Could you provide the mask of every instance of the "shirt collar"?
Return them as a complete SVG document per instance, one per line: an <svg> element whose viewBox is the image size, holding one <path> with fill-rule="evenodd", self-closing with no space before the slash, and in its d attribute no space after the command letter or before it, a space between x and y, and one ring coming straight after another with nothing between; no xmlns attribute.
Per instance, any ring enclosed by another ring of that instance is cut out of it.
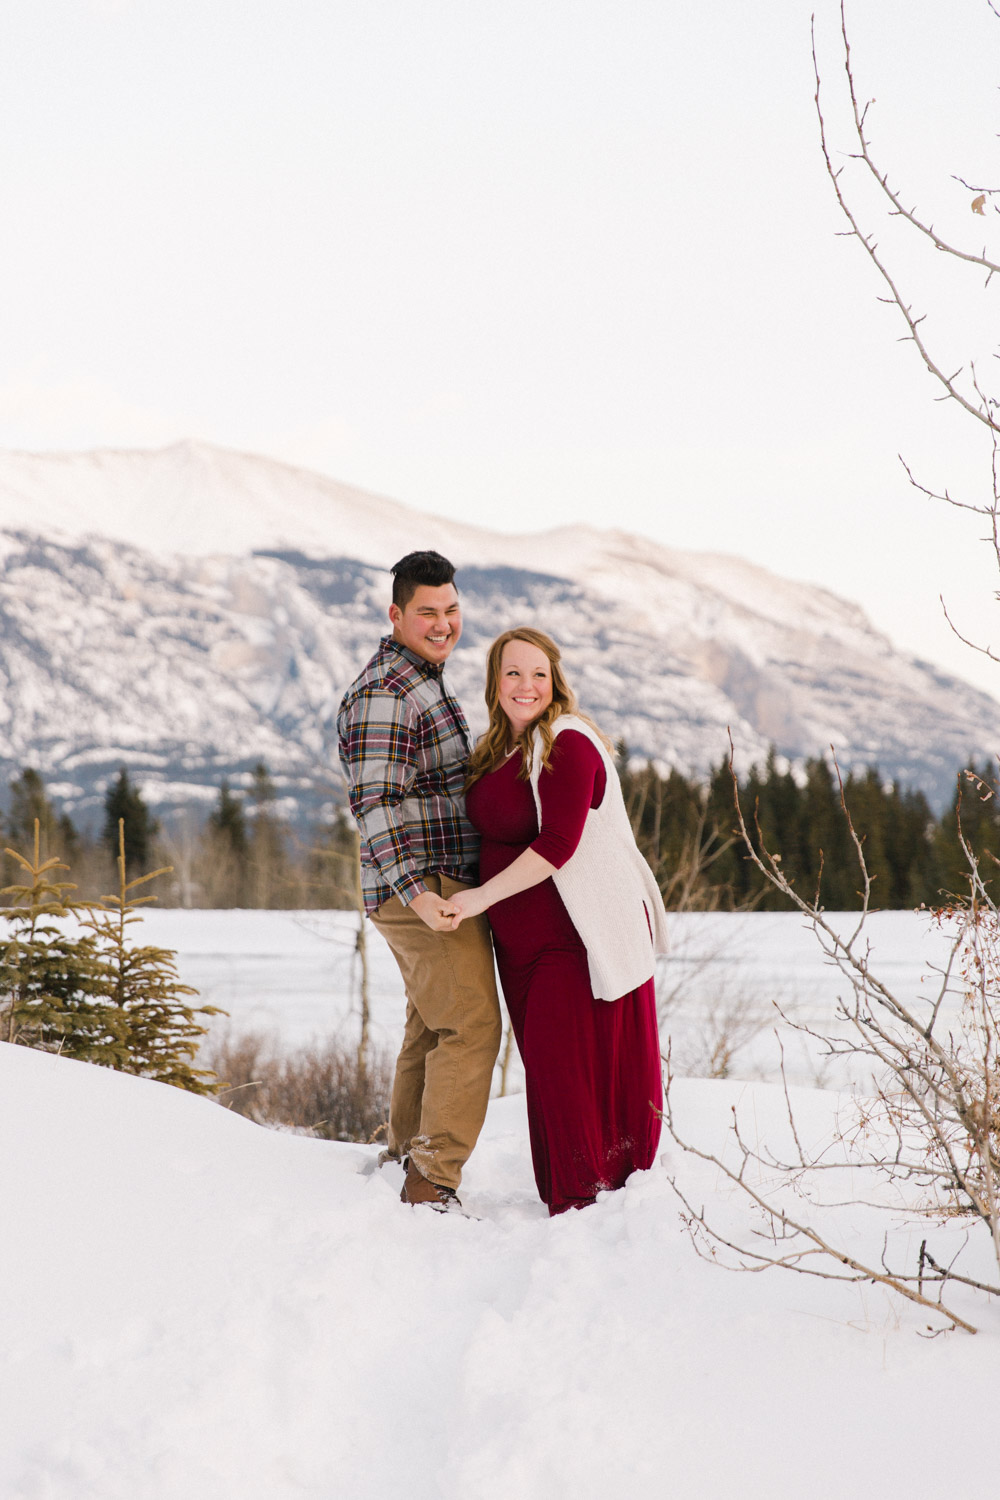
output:
<svg viewBox="0 0 1000 1500"><path fill-rule="evenodd" d="M437 680L441 677L444 664L436 664L428 661L403 644L395 640L393 636L389 635L382 638L382 649L385 653L394 652L424 675Z"/></svg>

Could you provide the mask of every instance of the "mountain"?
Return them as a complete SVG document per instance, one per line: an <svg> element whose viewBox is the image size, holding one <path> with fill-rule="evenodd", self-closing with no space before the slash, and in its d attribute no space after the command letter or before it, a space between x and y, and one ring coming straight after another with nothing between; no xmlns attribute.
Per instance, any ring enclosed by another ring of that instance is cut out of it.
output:
<svg viewBox="0 0 1000 1500"><path fill-rule="evenodd" d="M340 697L386 627L390 564L411 548L435 546L457 563L467 627L448 671L475 727L482 727L482 662L490 638L513 623L535 623L558 638L584 707L635 755L701 772L727 752L729 726L741 767L763 758L771 744L792 761L836 747L843 768L873 763L941 801L949 794L956 768L971 754L991 754L1000 743L1000 705L986 694L894 648L858 608L821 589L786 580L732 557L676 551L624 532L571 526L531 536L513 536L436 517L269 459L187 442L161 451L0 456L0 771L36 765L71 811L84 812L98 802L107 777L124 763L141 778L151 801L163 808L212 797L223 774L236 783L263 758L293 806L339 800L334 721Z"/></svg>

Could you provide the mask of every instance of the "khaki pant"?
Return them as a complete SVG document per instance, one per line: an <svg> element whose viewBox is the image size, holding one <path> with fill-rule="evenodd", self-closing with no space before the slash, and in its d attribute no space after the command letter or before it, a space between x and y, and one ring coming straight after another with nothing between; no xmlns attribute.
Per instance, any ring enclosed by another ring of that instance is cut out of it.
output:
<svg viewBox="0 0 1000 1500"><path fill-rule="evenodd" d="M396 897L391 897L371 917L390 947L403 977L408 1002L404 1038L397 1061L390 1106L388 1145L393 1152L410 1155L418 1169L432 1182L452 1188L460 1186L462 1168L474 1148L484 1121L501 1034L501 1025L490 934L486 916L465 919L456 932L435 932ZM424 876L425 886L446 897L463 887L446 875Z"/></svg>

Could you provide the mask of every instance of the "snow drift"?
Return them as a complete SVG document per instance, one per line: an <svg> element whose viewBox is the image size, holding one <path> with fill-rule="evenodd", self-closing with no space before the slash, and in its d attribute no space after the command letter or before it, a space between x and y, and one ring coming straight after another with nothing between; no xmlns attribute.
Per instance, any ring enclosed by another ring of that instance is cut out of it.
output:
<svg viewBox="0 0 1000 1500"><path fill-rule="evenodd" d="M955 1453L955 1434L992 1430L999 1313L979 1337L918 1338L927 1314L891 1302L878 1288L851 1288L779 1274L736 1276L698 1260L683 1232L667 1172L678 1171L690 1196L733 1215L712 1177L666 1146L656 1167L588 1210L550 1222L534 1194L521 1098L495 1101L463 1193L477 1221L406 1209L397 1201L398 1171L360 1175L373 1149L266 1132L211 1103L159 1085L0 1045L0 1196L6 1208L0 1262L6 1304L0 1370L0 1493L12 1500L270 1500L380 1500L403 1493L415 1500L594 1500L637 1493L659 1496L900 1497L945 1492L968 1461ZM783 1103L775 1087L685 1081L678 1100L687 1134L718 1146L735 1099L751 1111L761 1135L779 1127ZM830 1130L838 1096L806 1095L810 1130ZM864 1235L841 1210L839 1232Z"/></svg>

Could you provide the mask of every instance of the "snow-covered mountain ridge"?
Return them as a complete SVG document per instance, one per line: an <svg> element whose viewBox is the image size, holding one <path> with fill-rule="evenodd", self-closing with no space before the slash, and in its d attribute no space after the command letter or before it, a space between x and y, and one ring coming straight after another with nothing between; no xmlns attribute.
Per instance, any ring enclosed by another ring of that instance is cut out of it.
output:
<svg viewBox="0 0 1000 1500"><path fill-rule="evenodd" d="M107 775L124 762L141 775L155 802L186 801L264 758L295 797L312 802L338 796L333 728L338 700L385 628L390 563L410 548L435 546L458 564L467 630L448 670L474 724L482 724L482 656L493 634L514 623L536 623L560 640L584 706L636 753L700 772L726 752L729 725L742 765L763 757L771 743L793 760L835 745L843 766L872 763L943 798L961 761L1000 746L1000 704L981 692L893 648L854 604L730 557L680 552L626 533L573 526L521 538L435 517L271 460L187 442L162 451L52 455L0 454L0 761L7 770L37 764L73 807L93 801Z"/></svg>

